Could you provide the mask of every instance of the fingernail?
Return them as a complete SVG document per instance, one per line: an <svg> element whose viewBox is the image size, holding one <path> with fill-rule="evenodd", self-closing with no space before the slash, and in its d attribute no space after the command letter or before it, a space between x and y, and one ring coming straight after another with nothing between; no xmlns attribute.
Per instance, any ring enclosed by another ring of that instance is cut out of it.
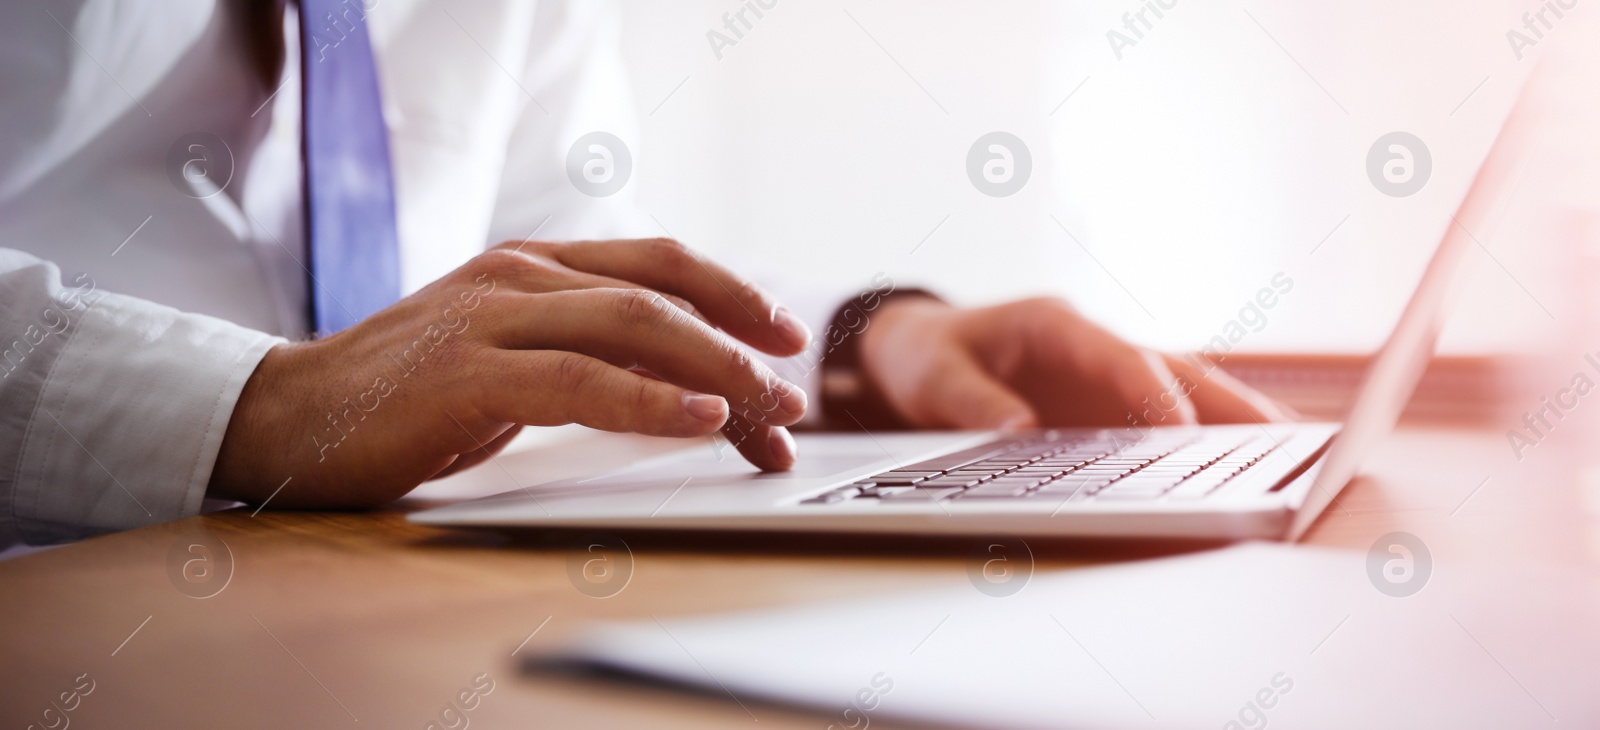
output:
<svg viewBox="0 0 1600 730"><path fill-rule="evenodd" d="M1034 417L1029 413L1017 413L1003 419L994 427L1001 430L1013 430L1031 427L1035 426Z"/></svg>
<svg viewBox="0 0 1600 730"><path fill-rule="evenodd" d="M776 305L771 314L771 320L774 327L785 342L795 349L802 349L809 344L811 337L809 329L803 321L791 311L782 305Z"/></svg>
<svg viewBox="0 0 1600 730"><path fill-rule="evenodd" d="M797 446L792 436L787 429L780 427L775 427L771 429L768 439L770 452L776 460L786 465L791 464L797 459Z"/></svg>
<svg viewBox="0 0 1600 730"><path fill-rule="evenodd" d="M683 408L694 418L709 423L722 423L727 415L727 404L723 398L712 395L690 392L686 392L683 397Z"/></svg>
<svg viewBox="0 0 1600 730"><path fill-rule="evenodd" d="M802 389L795 385L788 383L784 383L777 389L779 393L778 398L779 407L787 414L795 416L804 415L808 402L808 398Z"/></svg>

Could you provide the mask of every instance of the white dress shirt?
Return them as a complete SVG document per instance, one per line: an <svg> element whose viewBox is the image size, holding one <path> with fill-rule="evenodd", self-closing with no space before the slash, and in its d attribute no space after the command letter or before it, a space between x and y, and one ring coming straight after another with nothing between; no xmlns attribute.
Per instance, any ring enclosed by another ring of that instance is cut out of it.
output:
<svg viewBox="0 0 1600 730"><path fill-rule="evenodd" d="M0 319L0 544L54 542L196 514L238 393L266 351L284 339L305 336L307 306L298 132L300 116L295 17L285 18L285 67L274 82L250 53L238 3L203 0L127 3L108 0L55 0L0 7ZM549 240L648 234L623 193L598 199L579 192L566 178L566 149L585 132L608 131L638 149L611 4L591 0L370 0L369 26L385 100L396 180L403 287L409 294L496 242L533 236ZM223 193L193 198L169 180L166 167L175 141L192 132L208 132L227 143L236 169Z"/></svg>

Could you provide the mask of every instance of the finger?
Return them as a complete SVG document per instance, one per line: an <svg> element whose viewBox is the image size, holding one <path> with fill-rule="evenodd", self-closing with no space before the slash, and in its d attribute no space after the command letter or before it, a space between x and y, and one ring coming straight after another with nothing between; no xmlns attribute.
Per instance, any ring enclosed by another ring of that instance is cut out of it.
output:
<svg viewBox="0 0 1600 730"><path fill-rule="evenodd" d="M1194 383L1189 396L1195 407L1202 422L1213 423L1283 422L1293 420L1293 416L1285 408L1263 394L1239 381L1214 364L1206 362L1204 369L1186 358L1165 354L1165 362L1175 374Z"/></svg>
<svg viewBox="0 0 1600 730"><path fill-rule="evenodd" d="M1154 425L1175 425L1196 423L1198 419L1194 406L1187 396L1188 389L1176 377L1159 355L1132 345L1069 310L1065 310L1045 325L1057 335L1030 339L1044 350L1044 358L1080 372L1096 374L1126 410L1132 423Z"/></svg>
<svg viewBox="0 0 1600 730"><path fill-rule="evenodd" d="M554 287L547 291L589 289L632 289L652 291L683 311L701 321L710 324L709 319L688 300L676 295L652 290L631 282L568 269L567 278L561 282L562 286Z"/></svg>
<svg viewBox="0 0 1600 730"><path fill-rule="evenodd" d="M1179 381L1163 360L1159 354L1140 348L1124 345L1110 353L1113 390L1117 392L1135 415L1135 420L1153 425L1176 425L1198 423L1198 418L1194 404L1190 401L1187 392L1189 388Z"/></svg>
<svg viewBox="0 0 1600 730"><path fill-rule="evenodd" d="M780 356L791 356L804 350L810 340L810 331L799 318L750 281L672 239L644 239L616 241L588 241L565 244L529 243L537 251L577 270L638 283L649 288L684 297L705 314L709 321L741 340L767 353Z"/></svg>
<svg viewBox="0 0 1600 730"><path fill-rule="evenodd" d="M722 429L722 435L743 456L751 463L764 471L785 471L792 468L797 458L797 448L794 440L786 428L756 424L734 412Z"/></svg>
<svg viewBox="0 0 1600 730"><path fill-rule="evenodd" d="M1083 317L1061 301L1046 301L1028 300L1008 305L1025 317L1027 349L1036 361L1069 373L1080 373L1108 392L1086 393L1079 397L1088 400L1101 400L1106 406L1126 409L1126 421L1136 424L1163 425L1191 424L1197 422L1197 415L1184 387L1157 354L1132 345Z"/></svg>
<svg viewBox="0 0 1600 730"><path fill-rule="evenodd" d="M521 427L513 425L491 440L472 451L458 455L452 463L428 479L440 479L468 469L490 459L504 449L521 432Z"/></svg>
<svg viewBox="0 0 1600 730"><path fill-rule="evenodd" d="M596 288L646 288L636 283L573 269L549 257L510 248L510 244L503 244L479 257L479 267L488 271L496 285L503 283L513 291L543 293L565 290ZM677 295L661 292L669 301L702 321L708 320L687 300Z"/></svg>
<svg viewBox="0 0 1600 730"><path fill-rule="evenodd" d="M488 419L525 425L551 426L575 423L602 430L677 437L704 436L716 432L728 418L727 402L719 396L689 391L672 384L646 378L578 353L550 351L521 352L497 351L488 354L477 406Z"/></svg>
<svg viewBox="0 0 1600 730"><path fill-rule="evenodd" d="M1083 373L1109 391L1108 406L1126 409L1126 420L1132 424L1173 425L1197 423L1195 407L1187 398L1187 390L1157 354L1132 345L1068 309L1058 309L1059 303L1051 302L1051 308L1029 320L1033 333L1025 339L1034 358L1065 371ZM1088 398L1102 395L1097 393L1082 396Z"/></svg>
<svg viewBox="0 0 1600 730"><path fill-rule="evenodd" d="M798 387L785 381L728 336L686 315L652 291L635 289L595 289L528 295L506 300L501 346L519 349L575 351L610 362L640 365L656 376L680 386L725 397L733 411L764 425L783 426L797 422L805 413L806 397Z"/></svg>
<svg viewBox="0 0 1600 730"><path fill-rule="evenodd" d="M997 380L975 360L963 352L950 353L930 375L929 401L922 420L931 421L921 425L979 429L1032 427L1037 424L1037 417L1033 410L1023 399Z"/></svg>

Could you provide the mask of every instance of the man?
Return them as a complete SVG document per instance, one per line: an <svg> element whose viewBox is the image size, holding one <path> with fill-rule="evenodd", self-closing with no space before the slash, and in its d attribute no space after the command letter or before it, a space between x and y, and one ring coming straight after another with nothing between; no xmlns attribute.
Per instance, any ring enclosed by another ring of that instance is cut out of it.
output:
<svg viewBox="0 0 1600 730"><path fill-rule="evenodd" d="M751 282L670 239L599 240L627 227L626 197L580 190L568 172L568 146L595 129L627 134L629 119L607 6L597 3L310 0L139 6L61 0L0 8L0 356L0 544L53 542L195 514L206 497L291 508L364 507L396 499L423 481L483 462L525 426L576 423L600 429L685 437L723 433L755 467L787 470L798 456L786 428L806 417L808 394L745 348L783 359L803 352L814 328ZM963 311L920 292L880 292L841 338L829 337L824 369L844 358L857 380L838 403L879 424L981 428L1083 423L1271 419L1273 406L1224 376L1130 346L1053 299Z"/></svg>

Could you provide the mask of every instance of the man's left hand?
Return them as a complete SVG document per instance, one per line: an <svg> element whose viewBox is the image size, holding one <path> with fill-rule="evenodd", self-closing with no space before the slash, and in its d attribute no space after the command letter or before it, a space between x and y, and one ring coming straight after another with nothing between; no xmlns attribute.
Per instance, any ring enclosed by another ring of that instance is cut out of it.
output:
<svg viewBox="0 0 1600 730"><path fill-rule="evenodd" d="M1196 362L1136 347L1081 316L1064 301L1048 298L1028 299L985 308L960 309L930 297L911 296L890 300L873 318L861 335L861 360L867 378L904 420L921 428L1009 428L1069 426L1134 427L1212 422L1262 422L1288 420L1280 406L1205 361Z"/></svg>

